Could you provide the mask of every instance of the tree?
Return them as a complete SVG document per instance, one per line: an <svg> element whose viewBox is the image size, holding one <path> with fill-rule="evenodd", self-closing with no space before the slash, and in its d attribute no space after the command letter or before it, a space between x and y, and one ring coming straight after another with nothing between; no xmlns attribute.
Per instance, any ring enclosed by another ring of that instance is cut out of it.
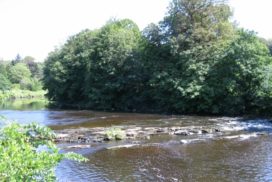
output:
<svg viewBox="0 0 272 182"><path fill-rule="evenodd" d="M61 49L57 50L50 54L45 63L44 74L44 84L46 89L48 89L48 95L50 99L64 103L69 104L83 103L89 107L100 109L116 109L118 102L114 98L122 97L126 92L124 91L128 88L134 90L138 86L135 81L135 77L126 75L133 69L139 65L137 62L136 56L139 43L141 39L141 34L136 24L130 20L124 19L126 20L111 20L104 26L101 29L94 31L85 30L76 35L71 37ZM129 86L125 84L131 84Z"/></svg>
<svg viewBox="0 0 272 182"><path fill-rule="evenodd" d="M43 65L44 64L35 62L35 58L34 58L30 56L26 56L22 61L25 65L26 64L31 73L31 76L37 78L37 79L41 79L43 74L42 73Z"/></svg>
<svg viewBox="0 0 272 182"><path fill-rule="evenodd" d="M85 99L84 88L87 86L85 82L86 69L88 69L87 62L91 61L94 51L94 42L96 37L97 31L84 30L78 34L71 37L70 38L65 45L49 54L49 55L45 62L44 69L44 79L43 77L44 86L48 91L48 96L50 100L58 101L58 102L63 104L79 102Z"/></svg>
<svg viewBox="0 0 272 182"><path fill-rule="evenodd" d="M2 62L0 62L0 90L9 90L11 88L11 84L8 78L7 70L6 65L6 63Z"/></svg>
<svg viewBox="0 0 272 182"><path fill-rule="evenodd" d="M11 82L16 84L21 82L22 80L26 79L30 79L31 73L27 66L25 64L21 63L17 63L16 65L10 67L9 70L8 74Z"/></svg>
<svg viewBox="0 0 272 182"><path fill-rule="evenodd" d="M196 112L194 99L198 96L203 85L205 85L205 78L209 72L209 68L217 61L216 57L220 56L226 46L230 43L234 36L234 30L232 24L228 21L231 14L230 8L224 3L213 0L173 0L169 8L168 13L162 22L160 22L159 28L153 27L153 31L149 31L145 36L153 48L152 55L159 55L147 60L153 65L150 72L154 73L150 82L153 88L153 95L156 105L163 110L171 112ZM163 96L170 95L167 97Z"/></svg>
<svg viewBox="0 0 272 182"><path fill-rule="evenodd" d="M11 88L11 84L7 77L3 74L0 73L0 90L5 91L10 89Z"/></svg>
<svg viewBox="0 0 272 182"><path fill-rule="evenodd" d="M270 40L267 40L267 44L271 55L272 57L272 39L268 39Z"/></svg>
<svg viewBox="0 0 272 182"><path fill-rule="evenodd" d="M206 83L202 90L201 96L197 99L203 104L198 105L199 110L202 110L206 112L211 112L217 114L221 114L225 113L230 114L236 114L255 113L262 108L258 106L257 102L262 96L264 89L265 74L265 69L271 65L272 61L271 57L269 56L269 52L265 44L258 39L254 33L242 30L240 30L237 37L227 48L223 57L210 68L209 73L206 79Z"/></svg>
<svg viewBox="0 0 272 182"><path fill-rule="evenodd" d="M89 101L89 106L101 109L117 109L131 107L132 103L128 103L126 97L130 97L125 94L132 94L139 89L138 78L134 75L130 75L132 72L135 73L140 65L137 59L137 53L141 39L141 34L137 25L129 19L125 19L123 20L112 20L102 27L97 35L97 38L95 44L95 52L92 59L88 63L87 80L85 92Z"/></svg>
<svg viewBox="0 0 272 182"><path fill-rule="evenodd" d="M168 14L161 23L162 31L165 32L165 40L172 44L173 49L172 52L175 53L195 47L195 45L202 45L209 44L214 41L221 39L225 39L229 37L233 31L232 26L229 21L231 14L230 7L222 1L214 0L173 0L171 4L169 9Z"/></svg>
<svg viewBox="0 0 272 182"><path fill-rule="evenodd" d="M49 98L60 104L65 104L87 108L105 110L114 110L148 112L224 114L234 114L255 113L270 109L272 104L268 104L272 99L272 88L268 85L272 84L269 73L272 69L271 58L266 45L252 33L235 28L229 20L231 15L230 7L222 0L173 0L170 5L168 13L158 25L150 24L141 34L136 24L130 20L112 20L100 29L93 31L86 30L70 38L64 46L50 54L45 64L44 73L44 82Z"/></svg>
<svg viewBox="0 0 272 182"><path fill-rule="evenodd" d="M21 54L17 54L14 60L11 61L12 66L13 65L17 65L16 64L21 62L22 60L21 56L19 55Z"/></svg>
<svg viewBox="0 0 272 182"><path fill-rule="evenodd" d="M4 62L0 62L0 73L6 77L8 76L7 69L7 63Z"/></svg>

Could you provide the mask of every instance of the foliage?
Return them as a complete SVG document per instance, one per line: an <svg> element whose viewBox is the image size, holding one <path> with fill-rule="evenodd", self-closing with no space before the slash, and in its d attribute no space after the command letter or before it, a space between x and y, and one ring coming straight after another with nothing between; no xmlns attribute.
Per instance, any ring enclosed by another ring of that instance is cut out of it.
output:
<svg viewBox="0 0 272 182"><path fill-rule="evenodd" d="M114 21L110 21L103 27L101 29L97 36L94 49L93 59L89 61L87 65L86 82L87 87L85 88L84 93L87 97L86 98L89 102L87 103L89 107L94 107L105 110L114 109L119 109L125 107L129 107L128 104L122 101L121 97L125 98L130 96L125 94L131 94L131 90L137 90L137 79L136 75L133 75L134 71L139 65L137 58L137 54L141 37L140 31L135 23L130 20L124 19L126 20Z"/></svg>
<svg viewBox="0 0 272 182"><path fill-rule="evenodd" d="M31 98L44 98L44 97L46 93L46 91L42 90L36 91L22 90L16 89L12 89L7 91L8 90L2 91L0 89L0 101L7 99L14 99Z"/></svg>
<svg viewBox="0 0 272 182"><path fill-rule="evenodd" d="M118 95L126 94L131 92L126 89L134 90L137 89L137 77L129 74L136 71L135 68L140 64L136 58L141 35L137 26L131 21L126 19L118 21L112 20L99 30L93 31L86 30L72 37L68 41L62 48L51 53L45 63L44 74L44 82L45 88L49 90L48 94L48 98L62 104L69 104L82 103L90 107L95 107L98 109L108 109L120 107L121 108L122 103L118 104L117 99Z"/></svg>
<svg viewBox="0 0 272 182"><path fill-rule="evenodd" d="M272 39L268 40L267 39L266 43L269 49L271 55L272 57Z"/></svg>
<svg viewBox="0 0 272 182"><path fill-rule="evenodd" d="M9 74L8 72L10 80L13 83L19 83L24 79L29 79L31 75L31 72L30 71L25 64L21 63L17 63L17 64L9 68Z"/></svg>
<svg viewBox="0 0 272 182"><path fill-rule="evenodd" d="M203 85L205 85L205 78L210 68L214 63L232 39L234 35L234 31L232 26L228 20L231 13L227 5L213 1L201 0L174 0L171 4L168 13L162 22L155 28L153 24L153 29L148 28L144 34L149 43L147 47L145 58L149 69L147 72L153 74L149 82L151 94L154 104L153 108L157 111L161 111L181 113L193 113L197 112L196 108L195 98L199 95Z"/></svg>
<svg viewBox="0 0 272 182"><path fill-rule="evenodd" d="M269 52L269 44L260 40L254 33L236 28L229 20L232 13L229 7L225 1L211 0L172 0L167 13L163 20L158 24L151 24L140 33L137 25L130 20L111 20L101 28L93 31L85 30L70 38L65 45L51 53L46 60L44 70L44 86L48 91L48 96L50 100L54 101L61 106L75 106L79 108L88 108L100 110L120 110L124 111L210 114L224 114L228 115L266 113L271 107L272 90L271 86L270 71L272 61Z"/></svg>
<svg viewBox="0 0 272 182"><path fill-rule="evenodd" d="M12 66L16 65L16 64L21 62L22 60L22 56L21 58L20 54L17 54L15 58L16 59L14 59L11 61L11 65L14 65Z"/></svg>
<svg viewBox="0 0 272 182"><path fill-rule="evenodd" d="M52 132L49 128L34 124L24 126L14 123L8 125L1 128L0 137L0 181L51 181L55 180L54 169L59 162L63 159L70 159L80 161L86 161L86 159L74 153L60 154L58 148L54 145L52 141L56 135Z"/></svg>
<svg viewBox="0 0 272 182"><path fill-rule="evenodd" d="M11 83L7 78L6 76L0 73L0 90L3 90L1 91L5 90L9 90L11 87Z"/></svg>
<svg viewBox="0 0 272 182"><path fill-rule="evenodd" d="M20 55L17 55L16 59L10 62L11 61L1 61L0 64L0 89L7 92L12 88L24 90L37 91L42 90L42 82L40 81L43 76L42 70L43 68L43 64L34 62L34 58L27 56L23 59L21 59Z"/></svg>
<svg viewBox="0 0 272 182"><path fill-rule="evenodd" d="M38 80L42 78L43 74L42 76L43 72L42 74L42 68L43 64L41 63L39 63L35 62L35 58L34 58L30 56L26 56L22 61L22 63L23 63L27 66L31 73L31 77L34 78L38 79Z"/></svg>
<svg viewBox="0 0 272 182"><path fill-rule="evenodd" d="M258 110L258 106L256 109L256 102L261 97L261 93L265 90L264 85L266 75L265 68L272 64L272 60L266 46L252 33L241 30L238 37L225 49L225 54L220 61L216 62L211 69L210 69L206 79L206 83L202 91L202 97L201 99L206 108L212 108L211 113L217 113L235 114L244 113L253 113Z"/></svg>
<svg viewBox="0 0 272 182"><path fill-rule="evenodd" d="M37 91L42 90L42 83L40 81L35 78L28 78L30 79L25 78L24 79L20 81L20 89L24 90Z"/></svg>

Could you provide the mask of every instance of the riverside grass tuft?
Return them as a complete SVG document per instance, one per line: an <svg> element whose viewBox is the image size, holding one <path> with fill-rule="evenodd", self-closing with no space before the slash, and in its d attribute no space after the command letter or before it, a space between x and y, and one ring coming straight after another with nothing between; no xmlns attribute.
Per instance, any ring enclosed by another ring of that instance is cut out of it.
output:
<svg viewBox="0 0 272 182"><path fill-rule="evenodd" d="M105 132L105 139L108 140L121 140L125 138L125 132L120 128L116 127L112 127L108 129Z"/></svg>

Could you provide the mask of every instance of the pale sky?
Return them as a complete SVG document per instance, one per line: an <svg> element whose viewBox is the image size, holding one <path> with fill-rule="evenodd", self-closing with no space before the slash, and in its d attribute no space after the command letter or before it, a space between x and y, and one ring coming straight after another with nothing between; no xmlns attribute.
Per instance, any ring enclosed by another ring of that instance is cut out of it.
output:
<svg viewBox="0 0 272 182"><path fill-rule="evenodd" d="M141 30L152 22L156 23L162 19L166 13L169 0L0 0L0 59L13 59L18 52L22 57L29 55L41 61L46 58L48 53L65 42L69 36L73 35L86 28L91 29L99 28L103 25L111 18L128 18L137 23ZM272 11L270 11L272 4L272 0L229 0L234 12L234 19L238 22L240 26L258 32L260 36L267 38L272 38L272 25L270 20L272 16Z"/></svg>

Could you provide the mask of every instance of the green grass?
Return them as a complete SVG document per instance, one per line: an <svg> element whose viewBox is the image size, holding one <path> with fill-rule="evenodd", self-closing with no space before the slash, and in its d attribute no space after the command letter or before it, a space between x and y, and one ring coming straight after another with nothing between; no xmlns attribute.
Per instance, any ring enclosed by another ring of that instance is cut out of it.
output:
<svg viewBox="0 0 272 182"><path fill-rule="evenodd" d="M112 127L108 129L105 131L105 139L110 140L121 140L125 138L125 133L122 129L121 131L121 128L116 127Z"/></svg>

